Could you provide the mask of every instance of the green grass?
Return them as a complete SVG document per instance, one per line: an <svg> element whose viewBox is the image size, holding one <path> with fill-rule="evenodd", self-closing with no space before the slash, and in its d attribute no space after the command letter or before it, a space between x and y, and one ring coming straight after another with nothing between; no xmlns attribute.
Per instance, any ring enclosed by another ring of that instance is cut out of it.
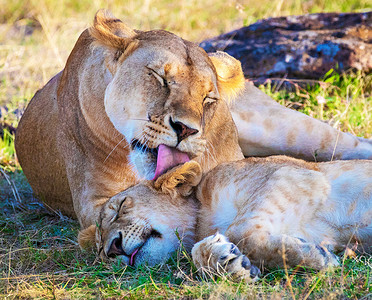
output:
<svg viewBox="0 0 372 300"><path fill-rule="evenodd" d="M17 171L9 174L9 180L17 183L18 192L22 195L22 203L15 200L12 188L3 181L1 187L0 220L0 298L66 299L125 297L136 299L171 298L206 298L247 299L281 297L291 298L293 293L297 299L312 298L326 298L337 299L341 297L356 298L368 297L372 292L372 256L361 256L345 260L341 267L328 271L317 272L301 268L286 270L269 270L259 282L252 284L231 281L227 276L202 278L193 270L188 258L181 251L173 256L167 264L151 267L144 266L136 270L122 265L118 262L106 263L96 259L95 253L88 251L81 251L77 245L76 240L78 225L75 221L50 212L34 199L22 173Z"/></svg>
<svg viewBox="0 0 372 300"><path fill-rule="evenodd" d="M137 299L148 298L211 298L242 299L295 297L297 299L338 298L369 298L372 294L372 256L360 256L344 260L342 267L326 272L317 272L302 269L280 270L269 270L258 283L250 285L233 281L226 277L214 278L200 278L182 252L178 253L165 265L152 268L145 266L137 270L114 263L107 263L97 260L94 252L80 250L76 241L78 226L77 222L49 211L42 204L32 197L31 191L14 157L13 137L6 134L2 144L1 164L8 172L2 172L0 203L0 297L19 298L61 299L68 298L100 298L121 297ZM324 79L306 88L300 88L293 92L277 90L277 86L260 86L263 90L272 96L283 105L292 106L315 117L321 117L346 130L350 127L351 131L363 135L371 132L371 114L370 75L365 75L352 73L341 75L331 72ZM317 102L319 94L326 100L321 111Z"/></svg>
<svg viewBox="0 0 372 300"><path fill-rule="evenodd" d="M324 77L318 81L310 80L291 80L295 88L293 92L278 89L282 83L274 85L268 83L261 87L262 90L273 98L282 105L296 109L315 118L323 120L327 122L332 126L343 131L350 132L361 137L371 138L372 128L372 74L363 74L359 72L349 72L342 74L338 74L334 70L330 70Z"/></svg>
<svg viewBox="0 0 372 300"><path fill-rule="evenodd" d="M362 298L367 299L372 297L372 256L366 256L344 259L342 267L326 272L316 272L300 268L288 270L268 270L259 282L249 285L222 277L201 278L192 268L188 258L180 251L166 264L152 268L145 266L137 270L114 263L100 262L93 251L81 251L77 244L78 223L47 209L35 199L14 155L14 137L6 133L0 141L0 298L42 299L129 298L208 298L217 299L276 298L317 299ZM96 9L107 7L133 27L144 30L155 28L167 29L195 42L251 23L265 17L328 11L364 11L370 9L369 0L320 1L277 0L247 1L217 0L195 1L147 0L141 1L65 0L61 1L43 0L0 0L0 93L1 121L17 126L18 120L17 112L23 109L36 91L40 88L55 74L61 70L79 34L90 24ZM280 103L330 123L333 126L360 136L371 137L372 127L372 75L357 73L338 74L331 71L318 81L303 82L292 92L281 90L280 85L268 84L260 87Z"/></svg>
<svg viewBox="0 0 372 300"><path fill-rule="evenodd" d="M10 134L7 130L4 130L4 134L2 139L0 136L0 167L1 167L5 170L14 170L15 167L19 167L16 161L15 155L14 142L14 136Z"/></svg>

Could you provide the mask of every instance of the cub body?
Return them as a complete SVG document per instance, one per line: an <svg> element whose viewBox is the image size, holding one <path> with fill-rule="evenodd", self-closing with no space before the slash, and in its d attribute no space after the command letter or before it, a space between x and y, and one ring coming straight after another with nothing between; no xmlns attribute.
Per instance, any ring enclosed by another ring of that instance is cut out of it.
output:
<svg viewBox="0 0 372 300"><path fill-rule="evenodd" d="M154 181L144 181L111 198L102 209L99 228L96 232L96 243L102 257L120 256L124 262L136 266L143 263L155 264L166 260L170 253L177 249L179 242L176 237L175 230L181 237L186 236L185 246L190 249L194 242L199 241L192 249L193 260L198 267L218 271L220 267L234 274L248 278L257 276L259 270L250 264L270 267L286 265L293 266L300 264L317 269L339 264L333 252L343 250L350 244L358 244L359 250L372 252L372 161L340 161L321 163L311 163L283 156L264 158L248 158L240 161L221 164L203 176L199 164L193 161L174 168ZM79 236L81 245L93 237L85 229ZM93 233L96 228L89 228Z"/></svg>
<svg viewBox="0 0 372 300"><path fill-rule="evenodd" d="M348 245L358 243L362 250L371 252L372 248L372 162L352 161L340 161L321 163L310 163L287 157L278 156L265 158L250 158L240 161L220 165L208 173L202 180L197 189L196 197L201 203L196 231L197 241L212 235L217 231L225 236L233 243L255 264L271 267L283 265L285 256L288 264L292 266L300 264L319 269L331 264L338 264L331 252L344 250ZM194 246L193 254L200 266L205 266L206 262L201 255L206 244L211 244L209 239Z"/></svg>

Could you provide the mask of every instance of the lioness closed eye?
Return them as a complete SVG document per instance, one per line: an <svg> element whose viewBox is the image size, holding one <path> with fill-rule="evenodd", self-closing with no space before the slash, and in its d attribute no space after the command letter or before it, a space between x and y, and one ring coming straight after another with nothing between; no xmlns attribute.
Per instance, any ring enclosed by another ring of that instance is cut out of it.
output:
<svg viewBox="0 0 372 300"><path fill-rule="evenodd" d="M145 263L156 264L168 258L170 253L176 250L179 242L175 233L176 229L183 238L185 246L192 250L193 259L197 267L214 271L225 270L244 279L255 278L260 272L254 265L271 267L283 265L283 260L292 267L299 264L318 269L339 264L333 251L343 251L349 242L358 244L361 250L372 252L372 161L339 161L323 163L311 163L282 156L265 158L250 158L240 161L221 164L201 178L201 167L193 161L177 167L153 181L144 181L111 198L103 207L98 232L94 226L79 235L81 244L94 239L102 257L120 257L124 263L135 266ZM192 188L197 185L195 193L191 193Z"/></svg>

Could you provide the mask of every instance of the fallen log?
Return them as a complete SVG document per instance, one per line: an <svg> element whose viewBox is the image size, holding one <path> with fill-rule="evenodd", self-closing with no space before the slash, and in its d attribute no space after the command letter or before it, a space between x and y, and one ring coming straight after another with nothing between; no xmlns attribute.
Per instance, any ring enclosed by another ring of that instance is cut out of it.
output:
<svg viewBox="0 0 372 300"><path fill-rule="evenodd" d="M372 11L363 13L325 13L264 19L246 27L204 41L199 45L209 52L213 52L218 50L225 51L241 61L245 76L252 79L257 78L284 77L318 79L332 68L342 72L350 69L361 70L367 73L372 72Z"/></svg>

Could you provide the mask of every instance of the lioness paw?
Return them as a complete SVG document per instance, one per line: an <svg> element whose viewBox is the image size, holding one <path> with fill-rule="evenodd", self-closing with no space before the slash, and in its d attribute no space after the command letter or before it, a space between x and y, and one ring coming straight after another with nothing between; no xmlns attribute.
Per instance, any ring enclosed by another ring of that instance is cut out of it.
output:
<svg viewBox="0 0 372 300"><path fill-rule="evenodd" d="M203 273L219 274L227 273L231 275L235 278L242 279L248 282L257 280L260 274L260 270L255 266L251 264L249 259L239 251L236 245L230 243L226 237L218 233L216 235L210 236L195 244L192 250L192 255L195 266Z"/></svg>

